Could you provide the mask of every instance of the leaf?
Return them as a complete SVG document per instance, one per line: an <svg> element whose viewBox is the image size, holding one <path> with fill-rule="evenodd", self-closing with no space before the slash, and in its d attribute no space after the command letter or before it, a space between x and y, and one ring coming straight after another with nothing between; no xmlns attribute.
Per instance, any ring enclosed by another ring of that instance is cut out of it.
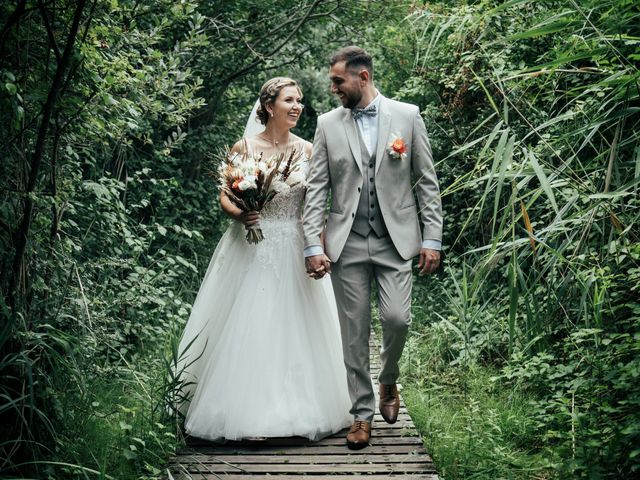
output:
<svg viewBox="0 0 640 480"><path fill-rule="evenodd" d="M102 95L102 97L103 103L108 106L114 106L119 104L119 103L114 97L107 93L106 93Z"/></svg>
<svg viewBox="0 0 640 480"><path fill-rule="evenodd" d="M132 430L133 426L129 424L124 421L120 420L122 421L119 421L119 425L121 430L128 431Z"/></svg>
<svg viewBox="0 0 640 480"><path fill-rule="evenodd" d="M517 314L517 310L519 294L519 290L517 286L517 278L515 271L516 258L514 252L508 266L508 275L509 305L509 350L512 351L515 340L515 331Z"/></svg>
<svg viewBox="0 0 640 480"><path fill-rule="evenodd" d="M501 157L500 172L496 183L497 185L494 203L494 208L493 215L494 223L493 227L495 227L495 223L497 219L500 199L501 194L507 170L512 163L515 135L512 135L502 149L496 149L496 155Z"/></svg>
<svg viewBox="0 0 640 480"><path fill-rule="evenodd" d="M538 71L543 71L549 68L574 62L578 60L591 59L594 57L605 54L609 51L603 47L573 55L559 57L555 60L528 68L522 71L521 73L528 73Z"/></svg>
<svg viewBox="0 0 640 480"><path fill-rule="evenodd" d="M633 195L635 192L626 191L617 191L605 193L600 193L589 195L588 198L593 200L602 199L614 199L626 196Z"/></svg>
<svg viewBox="0 0 640 480"><path fill-rule="evenodd" d="M558 213L559 210L552 190L548 179L542 168L538 162L534 153L529 151L529 159L538 178L540 182L543 189L547 195L555 212Z"/></svg>
<svg viewBox="0 0 640 480"><path fill-rule="evenodd" d="M489 174L484 192L480 200L480 211L482 209L490 191L491 187L492 181L495 175L500 164L500 160L502 152L508 139L509 128L502 132L501 136L498 142L498 144L494 153L494 159Z"/></svg>
<svg viewBox="0 0 640 480"><path fill-rule="evenodd" d="M509 41L518 40L551 34L554 33L560 32L569 28L577 25L576 22L569 20L563 20L541 26L537 26L524 32L519 33L508 37L504 40Z"/></svg>
<svg viewBox="0 0 640 480"><path fill-rule="evenodd" d="M486 96L492 107L498 116L499 118L500 116L500 112L490 93L482 80L475 72L471 67L471 71L485 93Z"/></svg>
<svg viewBox="0 0 640 480"><path fill-rule="evenodd" d="M533 234L533 230L531 222L527 211L524 202L520 199L521 210L526 229L529 234L529 238L532 248L535 254L536 247L536 243Z"/></svg>
<svg viewBox="0 0 640 480"><path fill-rule="evenodd" d="M5 87L9 94L11 95L15 95L17 92L17 88L15 84L8 82L6 84L5 82Z"/></svg>
<svg viewBox="0 0 640 480"><path fill-rule="evenodd" d="M128 450L124 450L123 452L123 456L128 460L134 460L137 458L137 454L135 452Z"/></svg>

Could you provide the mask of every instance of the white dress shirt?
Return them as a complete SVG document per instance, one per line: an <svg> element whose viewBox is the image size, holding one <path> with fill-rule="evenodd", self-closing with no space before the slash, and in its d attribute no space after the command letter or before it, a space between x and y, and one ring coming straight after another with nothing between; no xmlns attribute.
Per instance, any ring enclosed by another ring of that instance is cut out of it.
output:
<svg viewBox="0 0 640 480"><path fill-rule="evenodd" d="M365 108L372 106L375 106L378 114L374 116L370 115L361 115L355 121L361 136L370 155L373 155L376 149L377 145L378 134L379 116L381 95L376 91L376 97Z"/></svg>

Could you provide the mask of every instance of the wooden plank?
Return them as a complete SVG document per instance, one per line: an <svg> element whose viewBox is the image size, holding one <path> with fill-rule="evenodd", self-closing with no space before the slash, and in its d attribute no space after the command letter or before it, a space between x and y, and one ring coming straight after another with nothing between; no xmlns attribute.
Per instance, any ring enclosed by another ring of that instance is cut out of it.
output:
<svg viewBox="0 0 640 480"><path fill-rule="evenodd" d="M255 443L204 444L188 446L179 451L210 450L222 451L244 449L252 451L256 450L281 449L325 448L331 446L346 449L346 440L345 435L338 435L315 443L298 443L285 440ZM381 446L406 443L421 446L422 442L417 435L404 435L405 430L401 429L396 430L390 429L374 431L373 433L370 446L383 445Z"/></svg>
<svg viewBox="0 0 640 480"><path fill-rule="evenodd" d="M195 475L178 473L173 473L174 480L216 480L223 478L226 480L245 480L249 477L243 474L231 474L199 473ZM288 480L337 480L335 475L283 475L282 478ZM398 475L391 474L375 475L377 474L363 476L359 473L350 474L346 473L341 476L353 478L359 476L368 480L386 480L406 477L402 474ZM412 473L409 477L413 480L439 480L438 474L428 474L430 473L420 474Z"/></svg>
<svg viewBox="0 0 640 480"><path fill-rule="evenodd" d="M418 434L416 430L405 428L400 429L379 429L372 432L371 438L390 437L414 437L418 438ZM341 438L346 441L346 433L343 435L338 435L332 438Z"/></svg>
<svg viewBox="0 0 640 480"><path fill-rule="evenodd" d="M312 446L335 445L345 446L346 440L340 437L341 438L326 438L319 442L300 441L300 439L293 438L269 439L255 446L259 448L261 447L274 446ZM422 445L422 441L417 437L407 436L409 437L382 437L376 438L375 443L378 445L390 445L399 444ZM230 447L247 444L227 444L223 447ZM215 444L210 444L208 445L212 446Z"/></svg>
<svg viewBox="0 0 640 480"><path fill-rule="evenodd" d="M399 420L393 424L389 424L385 422L375 422L372 426L372 433L378 430L389 429L410 428L414 428L413 420Z"/></svg>
<svg viewBox="0 0 640 480"><path fill-rule="evenodd" d="M351 451L347 449L345 445L333 446L281 447L283 446L244 447L240 446L232 448L218 447L204 447L192 450L181 449L176 458L180 458L194 454L211 455L241 455L290 456L307 454L312 455L328 455L343 454ZM401 453L414 455L419 454L427 454L422 444L404 445L397 444L381 445L375 443L361 451L368 455ZM362 452L354 452L353 455L360 454Z"/></svg>
<svg viewBox="0 0 640 480"><path fill-rule="evenodd" d="M364 464L387 463L432 463L432 459L427 454L419 454L411 455L394 453L392 454L343 454L313 455L305 451L302 455L290 455L286 457L275 455L237 455L233 454L205 455L200 454L188 455L181 457L181 464L192 463L201 463L205 464L226 462L234 464L268 464L281 463L296 464L359 463Z"/></svg>
<svg viewBox="0 0 640 480"><path fill-rule="evenodd" d="M395 463L373 464L337 464L317 465L313 464L303 465L294 465L281 463L279 464L237 464L233 465L225 464L190 464L181 466L191 473L197 473L201 472L210 473L255 473L262 474L299 473L318 474L322 473L326 474L345 473L392 473L396 472L409 473L433 473L435 469L427 467L431 464L417 463Z"/></svg>

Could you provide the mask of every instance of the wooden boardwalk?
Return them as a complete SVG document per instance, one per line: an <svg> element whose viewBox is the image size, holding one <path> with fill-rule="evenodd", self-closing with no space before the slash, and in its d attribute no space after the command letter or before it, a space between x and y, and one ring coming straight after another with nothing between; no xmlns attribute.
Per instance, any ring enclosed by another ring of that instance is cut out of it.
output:
<svg viewBox="0 0 640 480"><path fill-rule="evenodd" d="M221 444L195 439L188 440L185 448L181 449L171 461L168 478L178 480L246 479L263 476L281 476L291 480L311 477L318 480L332 478L336 476L363 477L370 480L394 478L405 478L429 480L439 480L432 460L425 450L421 439L402 401L398 421L392 425L387 424L378 413L375 415L370 446L358 451L352 451L346 448L346 430L317 442L311 442L303 438L271 438L261 442L232 442ZM376 378L379 368L378 349L372 337L371 346L372 379Z"/></svg>

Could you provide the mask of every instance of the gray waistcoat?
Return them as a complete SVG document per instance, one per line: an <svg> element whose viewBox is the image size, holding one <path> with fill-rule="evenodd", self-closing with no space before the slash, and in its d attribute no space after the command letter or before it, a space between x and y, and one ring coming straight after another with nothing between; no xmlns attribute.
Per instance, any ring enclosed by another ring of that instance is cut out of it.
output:
<svg viewBox="0 0 640 480"><path fill-rule="evenodd" d="M359 130L356 125L361 151L362 167L364 181L352 228L354 232L366 237L372 229L378 237L382 237L388 233L379 208L378 199L375 184L375 176L376 154L369 154Z"/></svg>

